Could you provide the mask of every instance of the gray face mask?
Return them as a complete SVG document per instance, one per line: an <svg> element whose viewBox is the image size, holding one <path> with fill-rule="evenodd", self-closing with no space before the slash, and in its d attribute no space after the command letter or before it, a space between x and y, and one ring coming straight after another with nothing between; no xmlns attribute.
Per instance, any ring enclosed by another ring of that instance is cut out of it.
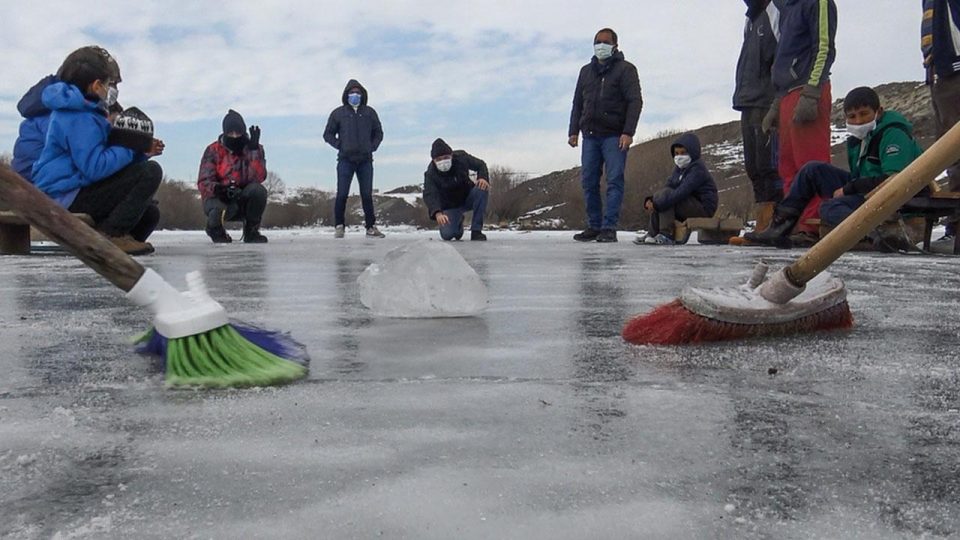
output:
<svg viewBox="0 0 960 540"><path fill-rule="evenodd" d="M116 86L110 85L108 89L107 95L104 101L106 106L109 107L113 105L117 102L119 92Z"/></svg>

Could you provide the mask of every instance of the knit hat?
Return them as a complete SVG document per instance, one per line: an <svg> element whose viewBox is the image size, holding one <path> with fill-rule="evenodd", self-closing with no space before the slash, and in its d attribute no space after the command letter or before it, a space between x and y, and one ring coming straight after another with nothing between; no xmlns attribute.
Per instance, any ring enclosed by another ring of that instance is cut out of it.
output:
<svg viewBox="0 0 960 540"><path fill-rule="evenodd" d="M431 159L435 159L440 156L451 155L453 152L452 148L441 138L437 138L432 144L431 153Z"/></svg>
<svg viewBox="0 0 960 540"><path fill-rule="evenodd" d="M244 119L239 113L231 109L230 109L223 119L222 127L224 135L231 132L237 132L243 134L247 131Z"/></svg>
<svg viewBox="0 0 960 540"><path fill-rule="evenodd" d="M144 153L149 152L152 146L154 137L154 124L142 111L135 107L130 107L118 115L108 136L108 144L123 146Z"/></svg>

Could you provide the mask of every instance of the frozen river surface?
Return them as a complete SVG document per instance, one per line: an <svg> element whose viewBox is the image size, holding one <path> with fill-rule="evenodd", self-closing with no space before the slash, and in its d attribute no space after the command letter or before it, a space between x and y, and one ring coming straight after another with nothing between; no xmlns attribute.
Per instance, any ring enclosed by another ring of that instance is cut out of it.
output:
<svg viewBox="0 0 960 540"><path fill-rule="evenodd" d="M440 320L374 319L360 303L355 278L389 249L436 233L399 232L378 241L352 234L337 242L330 231L275 232L267 246L212 246L202 234L160 233L155 239L159 254L141 259L181 288L186 271L203 270L213 295L238 319L290 331L309 348L313 361L308 379L287 387L220 391L164 390L158 366L132 352L127 340L149 325L149 315L126 303L107 282L66 255L0 258L0 538L553 538L883 538L960 536L960 279L957 258L848 254L832 268L847 284L856 321L853 331L692 347L632 347L618 335L627 318L677 296L683 285L731 285L744 280L761 252L779 265L798 253L704 246L636 247L622 234L619 245L575 244L567 233L490 233L490 242L455 245L489 286L490 307L482 317Z"/></svg>

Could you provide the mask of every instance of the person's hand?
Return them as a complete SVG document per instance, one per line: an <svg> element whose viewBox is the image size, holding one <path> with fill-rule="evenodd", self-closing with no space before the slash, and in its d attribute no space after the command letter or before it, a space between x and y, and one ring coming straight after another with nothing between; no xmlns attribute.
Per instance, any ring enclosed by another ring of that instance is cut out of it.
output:
<svg viewBox="0 0 960 540"><path fill-rule="evenodd" d="M844 191L842 187L834 191L833 196L834 198L838 198L844 196Z"/></svg>
<svg viewBox="0 0 960 540"><path fill-rule="evenodd" d="M259 144L261 132L260 126L254 125L249 128L250 137L249 135L248 149L255 150L259 148Z"/></svg>
<svg viewBox="0 0 960 540"><path fill-rule="evenodd" d="M645 201L644 204L644 208L646 211L651 212L654 210L654 206L652 198L648 197Z"/></svg>
<svg viewBox="0 0 960 540"><path fill-rule="evenodd" d="M477 181L477 186L480 190L487 191L489 190L490 186L489 182L486 179L480 178Z"/></svg>
<svg viewBox="0 0 960 540"><path fill-rule="evenodd" d="M577 135L571 135L568 140L568 145L575 149L578 145L579 136Z"/></svg>
<svg viewBox="0 0 960 540"><path fill-rule="evenodd" d="M448 225L450 221L448 217L442 212L437 212L435 215L436 220L438 224L438 225L443 226Z"/></svg>
<svg viewBox="0 0 960 540"><path fill-rule="evenodd" d="M761 124L762 131L766 134L770 133L774 129L778 127L779 121L781 98L778 97L774 99L768 111L764 117Z"/></svg>
<svg viewBox="0 0 960 540"><path fill-rule="evenodd" d="M165 145L163 141L159 139L153 139L150 150L146 154L147 157L153 157L161 155L165 149Z"/></svg>
<svg viewBox="0 0 960 540"><path fill-rule="evenodd" d="M234 200L239 199L243 189L234 183L230 183L226 188L226 198L231 201Z"/></svg>
<svg viewBox="0 0 960 540"><path fill-rule="evenodd" d="M622 151L627 151L630 147L633 141L633 137L625 134L620 136L619 143L619 149Z"/></svg>
<svg viewBox="0 0 960 540"><path fill-rule="evenodd" d="M819 102L821 94L819 86L807 85L803 87L798 103L794 109L793 122L796 124L808 124L816 121L819 113Z"/></svg>

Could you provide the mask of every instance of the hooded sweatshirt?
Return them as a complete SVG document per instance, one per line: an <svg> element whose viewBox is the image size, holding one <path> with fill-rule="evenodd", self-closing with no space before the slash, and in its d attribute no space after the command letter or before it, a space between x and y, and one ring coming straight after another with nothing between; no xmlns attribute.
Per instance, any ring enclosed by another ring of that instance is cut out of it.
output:
<svg viewBox="0 0 960 540"><path fill-rule="evenodd" d="M671 158L674 150L678 146L683 146L692 160L689 166L682 169L677 166L665 185L673 191L653 198L655 210L660 211L671 208L680 202L690 197L696 198L711 217L716 212L718 205L718 191L714 180L701 159L701 145L697 136L692 133L687 133L680 136L671 146Z"/></svg>
<svg viewBox="0 0 960 540"><path fill-rule="evenodd" d="M462 208L475 185L470 178L470 171L475 171L478 178L489 180L488 167L484 161L471 155L463 150L457 150L452 153L452 168L445 173L438 170L435 163L432 159L424 175L424 182L423 199L431 219L435 221L437 212L449 209Z"/></svg>
<svg viewBox="0 0 960 540"><path fill-rule="evenodd" d="M17 105L18 111L24 119L20 124L19 135L14 145L12 167L15 171L27 180L32 180L32 169L34 164L39 158L43 148L49 123L51 112L42 102L42 93L45 88L60 81L55 75L47 75L27 91Z"/></svg>
<svg viewBox="0 0 960 540"><path fill-rule="evenodd" d="M42 104L52 111L45 145L33 169L33 184L65 208L69 208L81 188L95 183L114 174L133 162L139 156L133 150L120 146L106 146L110 127L106 114L98 101L88 100L76 86L61 81L45 88L42 93Z"/></svg>
<svg viewBox="0 0 960 540"><path fill-rule="evenodd" d="M383 139L382 125L375 110L367 105L368 99L368 92L358 81L351 79L344 89L342 96L342 105L331 112L323 136L324 140L338 151L338 159L345 159L355 163L371 160L374 152L376 152ZM347 103L349 90L356 87L360 89L361 96L361 104L355 109Z"/></svg>

